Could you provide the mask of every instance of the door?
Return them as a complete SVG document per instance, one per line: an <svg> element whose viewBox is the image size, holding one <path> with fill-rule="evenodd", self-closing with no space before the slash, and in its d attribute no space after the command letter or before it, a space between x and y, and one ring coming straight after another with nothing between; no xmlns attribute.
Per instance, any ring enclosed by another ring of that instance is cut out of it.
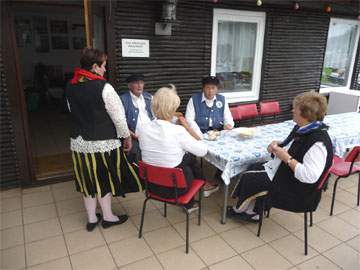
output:
<svg viewBox="0 0 360 270"><path fill-rule="evenodd" d="M26 2L15 2L9 3L8 25L13 37L13 52L16 63L13 73L18 85L12 88L13 100L16 105L14 113L19 115L20 121L19 133L24 133L16 139L23 142L18 148L20 163L27 164L21 169L27 176L24 184L39 184L73 179L73 172L71 154L69 148L69 114L65 97L66 84L71 79L74 68L79 66L79 58L82 50L86 45L86 29L84 21L84 6L82 1L58 3L54 4L50 1L30 1ZM88 17L91 21L91 26L88 30L93 38L93 44L101 49L105 49L104 8L98 5Z"/></svg>

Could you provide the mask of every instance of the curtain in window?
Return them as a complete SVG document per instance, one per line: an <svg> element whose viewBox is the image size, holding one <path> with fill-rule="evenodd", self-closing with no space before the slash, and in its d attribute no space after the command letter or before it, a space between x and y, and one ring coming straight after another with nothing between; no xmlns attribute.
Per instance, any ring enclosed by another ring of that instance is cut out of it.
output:
<svg viewBox="0 0 360 270"><path fill-rule="evenodd" d="M251 91L251 80L253 72L254 58L256 42L256 34L257 24L255 23L236 22L228 21L219 21L218 28L216 72L223 84L222 88L226 91L232 91L236 89L242 91Z"/></svg>
<svg viewBox="0 0 360 270"><path fill-rule="evenodd" d="M333 86L345 86L348 80L349 76L349 71L355 44L355 40L357 32L357 25L337 22L330 23L330 25L325 56L324 63L324 67L322 80L322 84Z"/></svg>
<svg viewBox="0 0 360 270"><path fill-rule="evenodd" d="M329 35L327 47L326 51L325 66L332 67L343 68L343 69L347 68L350 59L352 55L355 38L357 29L357 25L352 25L342 24L336 23L331 26L329 31Z"/></svg>

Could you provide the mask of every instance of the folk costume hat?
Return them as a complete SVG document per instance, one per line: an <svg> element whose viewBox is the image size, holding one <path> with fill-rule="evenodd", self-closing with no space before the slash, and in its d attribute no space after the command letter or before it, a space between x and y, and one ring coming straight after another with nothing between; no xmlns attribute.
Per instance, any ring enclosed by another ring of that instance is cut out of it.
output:
<svg viewBox="0 0 360 270"><path fill-rule="evenodd" d="M133 74L129 76L126 79L126 83L129 83L135 81L144 81L145 78L143 74Z"/></svg>
<svg viewBox="0 0 360 270"><path fill-rule="evenodd" d="M207 85L211 84L209 85L214 85L218 86L220 82L218 78L215 76L207 76L209 77L204 77L202 80L202 84L203 86Z"/></svg>

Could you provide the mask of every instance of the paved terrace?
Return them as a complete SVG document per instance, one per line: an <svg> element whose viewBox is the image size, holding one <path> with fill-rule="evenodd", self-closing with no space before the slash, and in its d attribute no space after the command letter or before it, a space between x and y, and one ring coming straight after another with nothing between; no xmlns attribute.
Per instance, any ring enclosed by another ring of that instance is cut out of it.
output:
<svg viewBox="0 0 360 270"><path fill-rule="evenodd" d="M335 216L329 217L332 186L324 195L318 209L314 214L314 226L309 229L309 256L303 256L303 215L273 209L269 219L264 220L261 238L256 237L257 225L243 223L229 219L224 226L219 223L219 214L223 193L219 192L204 200L201 228L196 225L196 214L192 214L190 233L191 248L189 254L185 255L185 215L180 209L169 206L167 219L161 216L162 204L154 203L148 204L148 210L145 221L144 236L141 240L137 236L144 194L132 194L125 198L114 199L114 208L117 213L126 213L131 217L125 224L105 230L99 227L89 234L85 229L86 215L81 196L74 191L74 182L69 182L28 189L15 189L1 192L1 269L76 269L126 270L131 269L149 270L154 269L188 270L195 269L227 270L256 269L337 269L356 270L360 269L360 208L356 207L357 175L346 179L340 180L335 207Z"/></svg>

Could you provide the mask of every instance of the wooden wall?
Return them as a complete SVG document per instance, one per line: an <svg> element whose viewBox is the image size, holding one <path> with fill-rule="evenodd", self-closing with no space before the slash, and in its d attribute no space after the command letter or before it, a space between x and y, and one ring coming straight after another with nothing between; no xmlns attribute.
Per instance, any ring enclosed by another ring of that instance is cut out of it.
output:
<svg viewBox="0 0 360 270"><path fill-rule="evenodd" d="M155 36L155 23L160 20L161 10L161 1L119 1L115 11L115 23L114 27L116 60L116 88L121 92L126 90L125 78L131 73L136 72L144 73L146 78L146 89L152 92L158 88L169 83L175 84L182 99L181 111L185 109L186 104L191 95L202 88L200 81L203 76L209 75L210 71L212 32L213 8L222 8L259 11L266 11L266 24L260 94L259 101L276 99L280 101L282 112L279 120L291 119L291 107L292 99L298 94L305 91L319 89L330 16L324 12L306 11L296 12L288 8L286 9L275 6L256 7L253 3L237 1L219 1L217 5L209 1L202 1L180 0L177 6L177 19L173 27L173 32L171 36ZM148 39L150 42L150 58L122 58L121 43L121 38ZM359 59L356 66L359 73Z"/></svg>
<svg viewBox="0 0 360 270"><path fill-rule="evenodd" d="M306 91L319 89L323 63L328 31L329 17L321 14L280 12L276 11L271 11L267 13L266 37L264 47L262 83L260 94L260 100L279 100L282 112L280 119L286 119L290 117L291 106L293 98L298 94Z"/></svg>
<svg viewBox="0 0 360 270"><path fill-rule="evenodd" d="M120 92L127 90L127 86L124 82L126 77L130 74L135 72L145 74L145 88L151 92L169 83L173 83L177 88L179 94L182 96L182 109L192 94L201 89L201 78L210 73L211 49L212 19L212 11L211 6L202 2L192 1L180 1L177 10L177 20L173 27L171 36L155 36L155 23L160 20L161 6L161 2L157 1L125 1L118 4L115 14L115 24L116 70L117 86ZM121 44L121 38L142 39L148 39L150 42L150 58L130 58L122 57Z"/></svg>
<svg viewBox="0 0 360 270"><path fill-rule="evenodd" d="M360 90L360 38L359 36L358 49L354 66L353 76L352 78L351 89L358 90Z"/></svg>

